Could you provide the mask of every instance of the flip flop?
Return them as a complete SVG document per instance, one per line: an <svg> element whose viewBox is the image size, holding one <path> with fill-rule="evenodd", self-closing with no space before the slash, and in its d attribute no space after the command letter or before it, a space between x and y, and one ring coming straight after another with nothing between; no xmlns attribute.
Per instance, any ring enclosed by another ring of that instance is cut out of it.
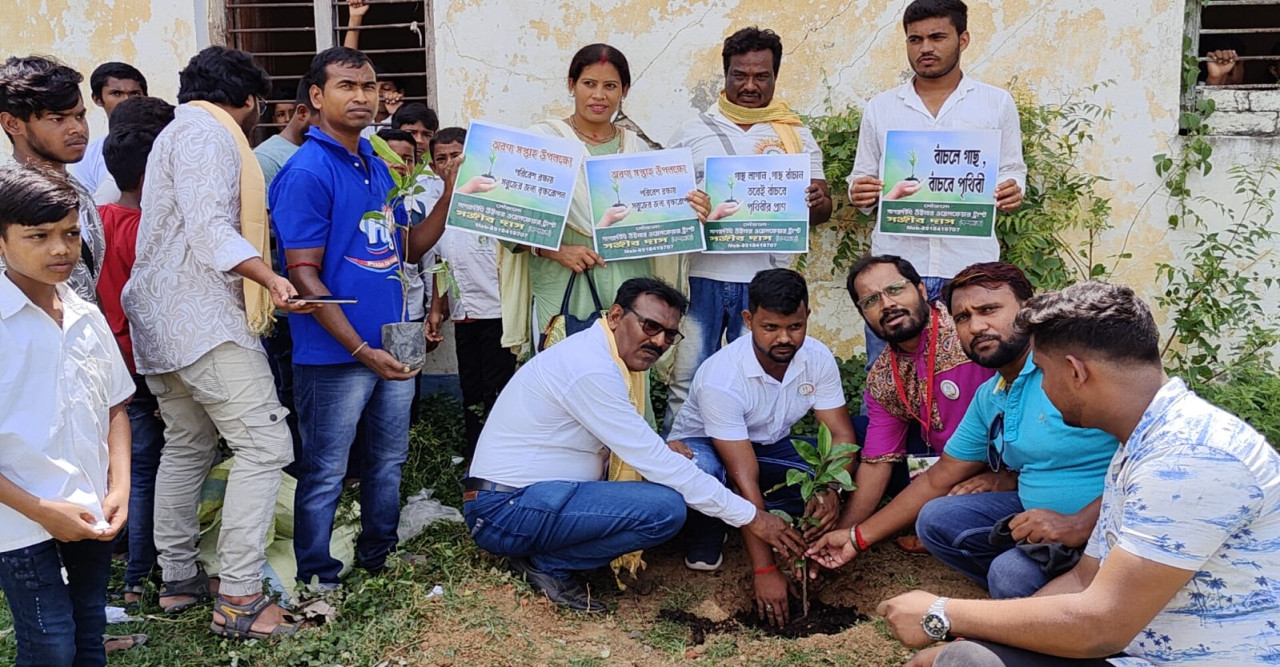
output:
<svg viewBox="0 0 1280 667"><path fill-rule="evenodd" d="M130 635L103 635L104 647L107 653L111 653L130 650L146 644L148 637L146 634L132 634ZM127 640L131 642L129 646L121 648L112 648L108 645L112 642L122 642Z"/></svg>
<svg viewBox="0 0 1280 667"><path fill-rule="evenodd" d="M894 542L897 547L908 554L917 555L929 555L929 552L917 535L908 535L897 538Z"/></svg>
<svg viewBox="0 0 1280 667"><path fill-rule="evenodd" d="M265 595L261 595L247 604L241 605L232 603L222 596L218 596L214 606L214 612L224 617L226 624L219 624L215 621L211 622L211 631L220 636L233 639L269 639L279 637L292 636L298 630L298 622L295 617L287 613L282 614L284 619L269 633L256 632L251 629L254 622L264 611L274 604L271 598Z"/></svg>

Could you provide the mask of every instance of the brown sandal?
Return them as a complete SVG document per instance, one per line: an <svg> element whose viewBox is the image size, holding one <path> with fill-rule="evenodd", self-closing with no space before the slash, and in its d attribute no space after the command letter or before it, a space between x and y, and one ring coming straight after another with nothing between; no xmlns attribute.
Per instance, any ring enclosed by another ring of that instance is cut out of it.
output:
<svg viewBox="0 0 1280 667"><path fill-rule="evenodd" d="M235 639L268 639L277 637L292 636L298 630L298 620L292 615L284 612L282 621L269 633L256 632L251 629L254 622L264 611L274 604L273 600L266 595L261 595L248 604L242 605L232 603L222 596L217 597L214 607L214 612L222 616L226 624L219 624L215 621L211 622L211 631L220 636Z"/></svg>

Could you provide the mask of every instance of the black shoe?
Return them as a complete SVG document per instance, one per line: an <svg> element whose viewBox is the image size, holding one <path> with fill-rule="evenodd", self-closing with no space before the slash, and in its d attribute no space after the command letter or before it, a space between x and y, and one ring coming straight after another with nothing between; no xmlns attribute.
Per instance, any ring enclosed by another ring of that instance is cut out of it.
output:
<svg viewBox="0 0 1280 667"><path fill-rule="evenodd" d="M509 563L514 570L525 575L526 579L531 586L544 594L553 602L578 611L601 612L606 610L606 606L598 600L591 597L586 586L577 579L561 580L537 570L529 560L522 558L509 558Z"/></svg>

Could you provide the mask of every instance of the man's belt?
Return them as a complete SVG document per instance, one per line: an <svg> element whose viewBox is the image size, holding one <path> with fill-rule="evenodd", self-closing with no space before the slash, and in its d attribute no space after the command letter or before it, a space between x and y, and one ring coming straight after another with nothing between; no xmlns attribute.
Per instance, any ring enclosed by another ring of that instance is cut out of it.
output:
<svg viewBox="0 0 1280 667"><path fill-rule="evenodd" d="M513 493L519 491L521 488L501 484L478 478L471 477L463 480L464 491L463 500L468 501L475 499L479 491L490 491L500 493Z"/></svg>

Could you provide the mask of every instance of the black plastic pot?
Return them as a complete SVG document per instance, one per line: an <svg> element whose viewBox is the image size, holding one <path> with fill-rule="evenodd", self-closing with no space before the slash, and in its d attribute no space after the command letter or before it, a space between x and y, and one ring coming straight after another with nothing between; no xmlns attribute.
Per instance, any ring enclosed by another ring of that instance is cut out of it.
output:
<svg viewBox="0 0 1280 667"><path fill-rule="evenodd" d="M427 352L423 324L419 322L395 322L382 325L382 348L413 371L424 367Z"/></svg>

